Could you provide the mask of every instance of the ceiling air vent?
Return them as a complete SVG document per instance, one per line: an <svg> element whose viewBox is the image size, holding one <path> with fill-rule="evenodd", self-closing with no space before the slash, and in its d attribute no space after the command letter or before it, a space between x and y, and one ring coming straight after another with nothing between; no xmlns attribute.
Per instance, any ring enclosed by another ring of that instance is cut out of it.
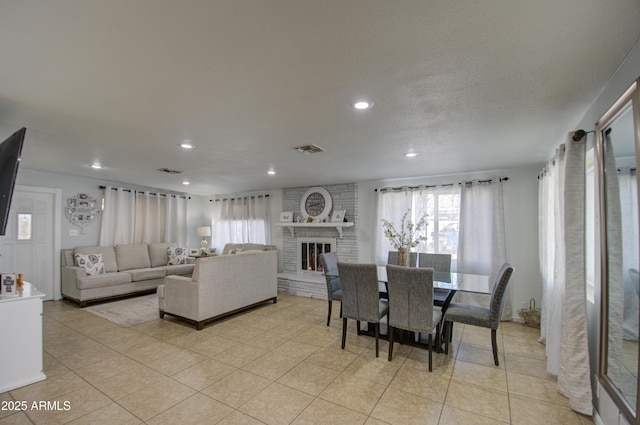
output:
<svg viewBox="0 0 640 425"><path fill-rule="evenodd" d="M324 149L316 145L312 144L310 145L306 145L292 148L301 153L307 154L312 154L320 152L324 152Z"/></svg>
<svg viewBox="0 0 640 425"><path fill-rule="evenodd" d="M184 172L180 170L174 170L164 167L166 168L159 168L157 171L168 174L180 174Z"/></svg>

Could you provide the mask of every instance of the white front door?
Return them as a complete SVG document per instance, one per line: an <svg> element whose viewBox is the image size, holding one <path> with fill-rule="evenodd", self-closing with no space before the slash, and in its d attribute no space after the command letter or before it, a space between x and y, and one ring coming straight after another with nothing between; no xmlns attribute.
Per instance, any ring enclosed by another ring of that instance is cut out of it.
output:
<svg viewBox="0 0 640 425"><path fill-rule="evenodd" d="M59 268L55 262L59 260L57 254L59 227L56 222L56 206L59 202L60 191L56 189L36 188L21 186L17 186L14 192L5 236L0 236L0 273L22 273L25 280L31 283L46 294L45 300L59 299Z"/></svg>

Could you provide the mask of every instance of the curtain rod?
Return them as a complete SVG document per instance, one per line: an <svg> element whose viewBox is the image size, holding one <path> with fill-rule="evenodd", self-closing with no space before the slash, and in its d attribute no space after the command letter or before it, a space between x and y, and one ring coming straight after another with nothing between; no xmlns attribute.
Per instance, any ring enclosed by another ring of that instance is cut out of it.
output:
<svg viewBox="0 0 640 425"><path fill-rule="evenodd" d="M232 201L240 199L251 199L264 197L267 198L271 195L267 194L263 194L265 195L256 195L246 196L242 197L242 196L231 198L224 198L210 199L210 202L219 201Z"/></svg>
<svg viewBox="0 0 640 425"><path fill-rule="evenodd" d="M111 187L112 190L117 190L119 189L126 192L140 193L145 194L160 196L164 196L179 197L187 199L191 199L191 197L186 195L174 194L167 194L155 192L142 191L138 190L123 188ZM103 190L107 189L107 187L102 185L98 187L100 188L99 189Z"/></svg>
<svg viewBox="0 0 640 425"><path fill-rule="evenodd" d="M446 183L448 184L430 185L406 186L401 187L377 188L373 191L380 192L391 191L412 190L424 189L433 188L440 186L454 186L455 183ZM488 179L486 180L478 180L477 183L491 183L493 179ZM465 181L457 183L459 185L473 183L473 181ZM509 177L503 177L499 178L500 182L509 180Z"/></svg>

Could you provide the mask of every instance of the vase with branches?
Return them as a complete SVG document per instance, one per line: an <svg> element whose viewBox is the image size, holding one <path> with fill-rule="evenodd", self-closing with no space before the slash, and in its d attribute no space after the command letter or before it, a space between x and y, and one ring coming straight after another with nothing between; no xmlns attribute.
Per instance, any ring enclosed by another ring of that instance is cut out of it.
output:
<svg viewBox="0 0 640 425"><path fill-rule="evenodd" d="M423 241L427 240L427 236L423 233L423 229L427 228L426 213L415 223L407 218L411 210L409 208L403 216L400 223L399 229L396 229L395 224L386 219L382 219L383 224L384 234L389 240L391 244L398 252L398 265L407 267L410 265L409 258L409 253L411 249L417 246Z"/></svg>

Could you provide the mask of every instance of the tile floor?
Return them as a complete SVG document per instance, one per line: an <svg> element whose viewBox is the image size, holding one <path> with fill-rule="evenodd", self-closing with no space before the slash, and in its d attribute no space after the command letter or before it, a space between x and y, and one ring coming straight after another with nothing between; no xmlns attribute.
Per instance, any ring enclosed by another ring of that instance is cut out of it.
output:
<svg viewBox="0 0 640 425"><path fill-rule="evenodd" d="M330 328L326 326L326 301L280 294L278 304L268 304L210 325L201 331L172 320L156 320L131 328L124 328L84 311L65 301L46 302L44 309L44 362L47 380L0 395L0 401L59 401L61 409L56 411L30 410L18 412L0 411L0 424L297 424L402 424L564 424L593 424L592 419L569 410L568 401L556 392L554 379L545 373L544 348L536 340L536 330L505 321L499 328L500 368L493 365L489 330L456 324L451 355L435 354L433 372L429 373L426 366L427 353L424 349L396 345L392 362L387 361L388 342L381 341L381 356L375 359L373 338L355 335L355 326L351 322L345 351L340 349L341 327L337 309Z"/></svg>

